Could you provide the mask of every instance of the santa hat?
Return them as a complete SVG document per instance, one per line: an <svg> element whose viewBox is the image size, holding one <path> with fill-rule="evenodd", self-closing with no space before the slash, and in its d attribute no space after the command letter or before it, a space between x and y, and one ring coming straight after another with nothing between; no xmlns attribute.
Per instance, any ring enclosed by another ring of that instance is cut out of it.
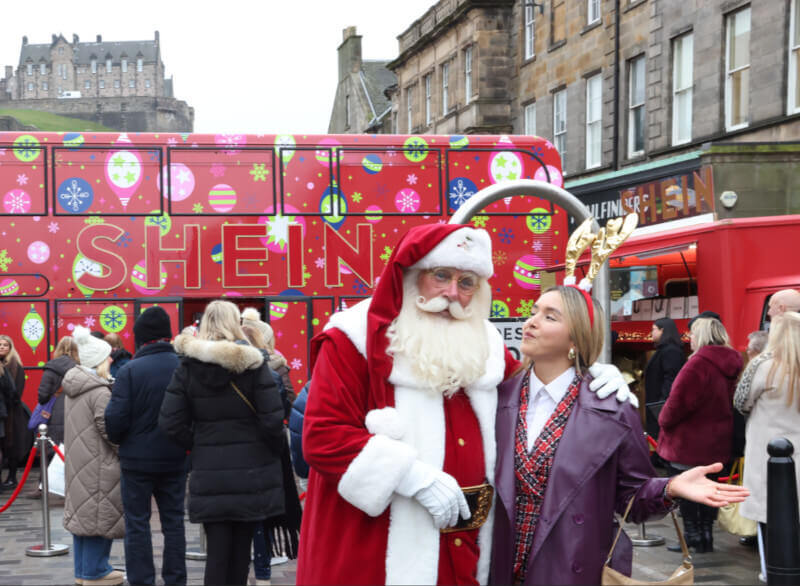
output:
<svg viewBox="0 0 800 586"><path fill-rule="evenodd" d="M491 258L491 239L486 231L456 224L431 224L411 228L399 241L382 273L369 307L367 321L366 351L371 390L369 399L370 409L394 406L394 391L388 380L392 370L393 360L387 353L388 343L387 330L400 311L403 300L403 275L405 270L416 268L431 268L440 266L473 271L483 278L487 278L493 274Z"/></svg>
<svg viewBox="0 0 800 586"><path fill-rule="evenodd" d="M256 329L262 334L265 343L269 344L274 335L273 331L270 325L265 322L261 321L261 317L259 311L255 308L250 307L245 309L242 313L241 317L243 326L247 326Z"/></svg>

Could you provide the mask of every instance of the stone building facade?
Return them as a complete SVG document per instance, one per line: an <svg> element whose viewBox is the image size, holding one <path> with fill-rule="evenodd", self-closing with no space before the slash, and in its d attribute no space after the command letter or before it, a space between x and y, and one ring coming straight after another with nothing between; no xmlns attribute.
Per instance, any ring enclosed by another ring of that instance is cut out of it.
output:
<svg viewBox="0 0 800 586"><path fill-rule="evenodd" d="M349 27L343 30L343 41L338 50L338 84L328 130L331 134L358 133L392 133L392 125L390 93L396 84L396 75L386 67L388 60L362 60L361 36L357 34L356 27Z"/></svg>
<svg viewBox="0 0 800 586"><path fill-rule="evenodd" d="M12 66L5 66L5 76L0 82L0 107L41 110L96 121L120 130L143 131L192 131L194 112L186 103L175 99L172 78L165 78L165 68L161 58L159 34L156 30L153 40L143 41L104 42L99 34L94 42L81 42L76 34L70 42L61 35L53 35L50 44L30 44L27 37L23 37L19 62L15 70Z"/></svg>
<svg viewBox="0 0 800 586"><path fill-rule="evenodd" d="M745 0L535 0L440 0L399 35L399 56L388 65L397 75L398 89L393 95L394 130L403 133L455 133L538 134L552 140L562 155L566 187L588 203L599 203L603 198L617 197L624 186L640 186L707 167L712 174L715 194L733 190L740 196L734 206L715 206L719 217L800 213L800 192L794 189L800 127L800 0L753 2Z"/></svg>

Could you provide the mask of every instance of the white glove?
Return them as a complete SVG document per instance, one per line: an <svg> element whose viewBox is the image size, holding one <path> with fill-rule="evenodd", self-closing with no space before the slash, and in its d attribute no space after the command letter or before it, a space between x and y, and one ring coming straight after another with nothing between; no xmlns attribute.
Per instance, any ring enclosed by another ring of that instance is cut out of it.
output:
<svg viewBox="0 0 800 586"><path fill-rule="evenodd" d="M457 482L452 476L420 460L416 460L406 476L395 491L400 495L415 498L422 506L426 508L433 518L434 526L438 529L454 526L458 522L459 514L466 520L471 516L466 499Z"/></svg>
<svg viewBox="0 0 800 586"><path fill-rule="evenodd" d="M603 399L616 392L616 399L620 402L630 402L633 406L638 408L638 399L630 390L628 386L625 382L619 369L614 364L604 364L597 362L589 367L590 374L594 377L589 386L590 391L596 392L599 399Z"/></svg>

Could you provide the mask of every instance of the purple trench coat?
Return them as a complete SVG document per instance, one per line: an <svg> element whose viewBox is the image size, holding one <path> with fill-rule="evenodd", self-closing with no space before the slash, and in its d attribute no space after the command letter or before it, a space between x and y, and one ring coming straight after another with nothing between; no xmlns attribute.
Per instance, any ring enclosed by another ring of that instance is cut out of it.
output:
<svg viewBox="0 0 800 586"><path fill-rule="evenodd" d="M669 510L662 497L668 478L655 478L638 413L628 403L620 404L614 396L602 400L587 389L590 377L586 376L581 385L577 401L570 415L556 452L528 562L525 584L599 584L603 565L610 549L616 529L614 510L622 515L632 495L636 495L628 520L638 523L653 517L663 517ZM495 481L497 494L493 543L491 584L513 584L513 564L515 540L515 508L516 490L514 464L515 429L518 417L520 391L524 372L500 385L496 420L497 458ZM632 559L631 541L623 533L615 550L611 566L620 572L630 575Z"/></svg>

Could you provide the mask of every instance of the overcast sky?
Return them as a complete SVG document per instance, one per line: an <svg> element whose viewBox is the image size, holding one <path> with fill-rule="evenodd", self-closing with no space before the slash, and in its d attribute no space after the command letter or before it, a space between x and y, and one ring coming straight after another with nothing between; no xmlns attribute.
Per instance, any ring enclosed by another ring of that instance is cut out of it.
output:
<svg viewBox="0 0 800 586"><path fill-rule="evenodd" d="M167 77L174 76L175 95L195 108L195 132L297 133L326 133L338 77L336 50L342 40L342 29L353 24L362 36L363 59L392 59L398 54L396 37L433 5L436 0L406 0L392 3L378 0L260 0L231 0L202 2L179 0L140 0L120 4L88 0L76 2L45 0L31 4L17 0L3 3L0 42L0 64L17 67L23 35L33 44L50 43L52 34L62 34L70 43L74 32L83 41L93 41L98 33L107 41L153 39L155 30L160 30L161 50Z"/></svg>

